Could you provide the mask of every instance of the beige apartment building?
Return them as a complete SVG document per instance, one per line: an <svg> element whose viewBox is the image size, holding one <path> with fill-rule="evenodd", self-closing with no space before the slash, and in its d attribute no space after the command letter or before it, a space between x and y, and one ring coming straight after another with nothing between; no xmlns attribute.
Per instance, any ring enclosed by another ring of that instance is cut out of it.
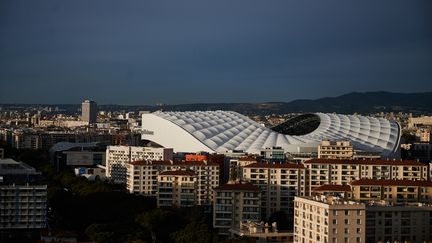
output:
<svg viewBox="0 0 432 243"><path fill-rule="evenodd" d="M352 159L353 157L354 151L353 147L349 141L335 141L323 140L318 147L318 158L327 159Z"/></svg>
<svg viewBox="0 0 432 243"><path fill-rule="evenodd" d="M351 197L352 200L369 201L378 201L383 200L394 203L403 204L416 202L427 203L432 203L432 181L426 180L398 180L376 179L361 179L351 183L352 192Z"/></svg>
<svg viewBox="0 0 432 243"><path fill-rule="evenodd" d="M166 160L168 161L173 159L173 148L155 148L151 147L129 146L108 146L106 152L106 176L112 180L117 183L121 183L125 184L126 180L127 164L131 162L145 160L154 160L158 161L162 160Z"/></svg>
<svg viewBox="0 0 432 243"><path fill-rule="evenodd" d="M313 159L305 162L305 166L308 172L308 186L307 190L309 195L318 187L325 184L331 184L346 185L353 181L361 179L395 179L418 180L424 180L428 179L428 166L416 161L404 160L347 160L325 159Z"/></svg>
<svg viewBox="0 0 432 243"><path fill-rule="evenodd" d="M229 235L229 230L233 227L238 227L242 221L260 221L260 205L261 195L258 187L248 183L231 181L226 184L218 187L214 189L215 199L213 203L213 227L218 230L219 234L224 235Z"/></svg>
<svg viewBox="0 0 432 243"><path fill-rule="evenodd" d="M304 196L306 187L306 171L304 166L300 164L276 163L255 163L245 166L243 169L243 176L245 180L259 187L261 192L261 214L262 219L266 219L270 217L272 213L279 211L283 211L289 215L287 216L292 218L294 211L293 201L295 196Z"/></svg>
<svg viewBox="0 0 432 243"><path fill-rule="evenodd" d="M206 161L188 161L184 162L162 161L136 161L127 164L126 187L130 193L143 194L149 196L157 196L158 188L158 176L161 172L175 170L188 170L194 172L197 177L197 188L196 192L197 196L197 205L210 204L213 200L213 194L212 189L219 185L219 165L215 163L211 163Z"/></svg>
<svg viewBox="0 0 432 243"><path fill-rule="evenodd" d="M166 171L159 173L158 178L157 207L189 207L193 206L197 204L197 176L194 172L190 171L180 170L174 171Z"/></svg>
<svg viewBox="0 0 432 243"><path fill-rule="evenodd" d="M420 204L413 204L401 206L394 206L390 204L381 202L376 202L373 204L366 206L366 242L397 242L406 243L404 242L415 243L432 242L432 206Z"/></svg>
<svg viewBox="0 0 432 243"><path fill-rule="evenodd" d="M295 197L294 230L294 242L303 243L361 243L365 242L365 204L347 200L331 196L318 196L314 197Z"/></svg>

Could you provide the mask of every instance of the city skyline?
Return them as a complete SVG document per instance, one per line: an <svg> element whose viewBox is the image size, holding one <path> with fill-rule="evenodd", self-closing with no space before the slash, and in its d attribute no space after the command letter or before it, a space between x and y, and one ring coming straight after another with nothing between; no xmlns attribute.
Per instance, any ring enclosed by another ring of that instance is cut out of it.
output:
<svg viewBox="0 0 432 243"><path fill-rule="evenodd" d="M275 2L265 5L257 1L226 3L211 3L192 1L184 3L166 2L139 2L117 3L113 1L93 2L76 1L72 3L50 1L36 2L3 1L1 5L0 32L3 37L0 41L0 80L2 87L0 94L0 103L77 103L89 97L101 104L165 104L248 102L252 103L333 97L354 91L360 92L381 90L395 92L423 92L430 82L432 57L431 4L426 1L379 3L374 2L346 3L335 1L328 3L307 3Z"/></svg>

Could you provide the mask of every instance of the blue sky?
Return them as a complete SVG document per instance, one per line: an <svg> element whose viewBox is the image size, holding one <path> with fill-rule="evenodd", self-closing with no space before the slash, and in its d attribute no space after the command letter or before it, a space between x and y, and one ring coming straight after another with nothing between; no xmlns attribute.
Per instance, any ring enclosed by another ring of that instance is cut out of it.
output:
<svg viewBox="0 0 432 243"><path fill-rule="evenodd" d="M301 98L316 98L339 95L354 91L370 91L419 92L432 90L432 1L285 1L186 1L90 1L86 0L66 1L32 1L6 0L0 2L0 103L80 103L82 99L89 98L101 103L134 104L220 102L248 102L289 101Z"/></svg>

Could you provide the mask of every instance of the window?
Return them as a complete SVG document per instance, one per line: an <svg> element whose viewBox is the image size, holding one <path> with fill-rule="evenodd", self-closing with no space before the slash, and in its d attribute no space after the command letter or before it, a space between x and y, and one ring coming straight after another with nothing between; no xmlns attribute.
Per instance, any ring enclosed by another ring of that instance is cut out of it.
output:
<svg viewBox="0 0 432 243"><path fill-rule="evenodd" d="M335 219L333 219L333 223L334 225L337 224L337 220Z"/></svg>

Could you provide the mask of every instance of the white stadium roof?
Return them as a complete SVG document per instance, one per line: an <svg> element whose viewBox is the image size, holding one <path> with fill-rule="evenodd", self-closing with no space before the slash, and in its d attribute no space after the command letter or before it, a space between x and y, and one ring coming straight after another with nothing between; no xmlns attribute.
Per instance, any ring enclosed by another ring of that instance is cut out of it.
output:
<svg viewBox="0 0 432 243"><path fill-rule="evenodd" d="M242 150L249 153L258 153L263 149L275 146L284 148L286 152L298 152L305 148L314 148L323 140L349 140L356 149L373 152L380 152L384 156L390 156L396 151L400 142L400 128L398 123L384 119L364 116L316 113L319 118L319 126L311 132L304 135L288 135L276 132L262 125L239 113L230 111L197 111L195 112L155 112L142 115L142 138L159 144L165 147L170 147L179 152L195 152L202 151L223 153L228 150Z"/></svg>

